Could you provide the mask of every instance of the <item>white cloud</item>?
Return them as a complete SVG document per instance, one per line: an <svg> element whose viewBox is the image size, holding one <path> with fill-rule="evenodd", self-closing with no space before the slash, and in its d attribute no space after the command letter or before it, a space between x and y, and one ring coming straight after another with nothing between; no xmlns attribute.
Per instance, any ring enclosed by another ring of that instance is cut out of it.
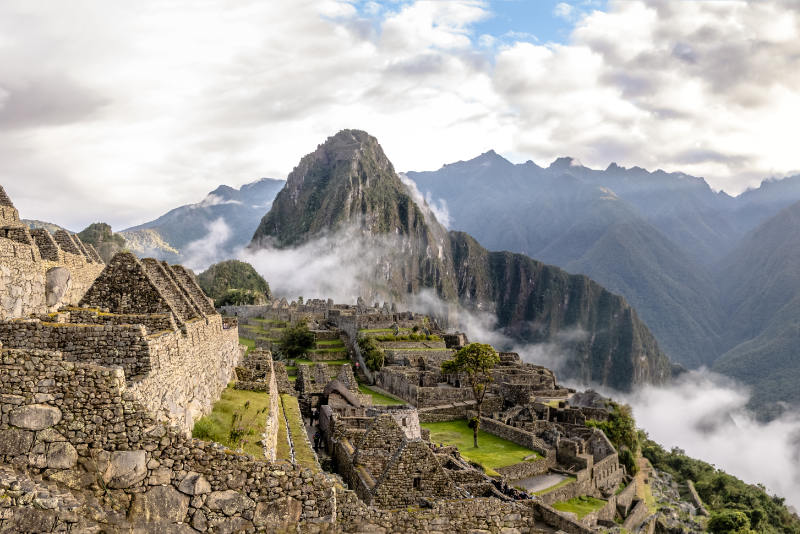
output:
<svg viewBox="0 0 800 534"><path fill-rule="evenodd" d="M574 15L575 9L572 5L565 2L560 2L554 7L553 14L557 17L562 18L566 20L571 20Z"/></svg>
<svg viewBox="0 0 800 534"><path fill-rule="evenodd" d="M361 4L332 0L205 2L77 2L49 6L16 0L0 4L0 177L25 217L53 220L75 229L100 218L118 227L139 223L178 205L194 202L221 182L236 186L260 175L283 176L320 141L344 127L362 128L377 136L399 170L437 169L444 162L470 159L492 145L498 152L546 162L568 154L591 166L604 167L610 162L702 174L716 187L736 191L769 175L783 175L798 168L793 128L800 118L800 25L797 3L787 0L719 2L610 1L606 12L594 11L595 2L570 2L575 29L567 44L539 44L532 38L474 34L475 23L493 15L487 2L467 0Z"/></svg>
<svg viewBox="0 0 800 534"><path fill-rule="evenodd" d="M232 236L232 232L230 228L222 218L218 218L207 225L207 235L201 239L188 243L182 252L182 263L196 272L200 272L204 270L212 264L219 261L225 257L225 245Z"/></svg>

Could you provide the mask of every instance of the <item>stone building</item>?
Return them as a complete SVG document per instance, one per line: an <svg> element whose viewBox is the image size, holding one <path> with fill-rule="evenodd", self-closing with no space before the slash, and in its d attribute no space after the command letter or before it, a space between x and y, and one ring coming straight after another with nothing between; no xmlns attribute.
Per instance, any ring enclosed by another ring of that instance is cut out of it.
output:
<svg viewBox="0 0 800 534"><path fill-rule="evenodd" d="M195 419L209 410L229 381L240 356L236 323L222 318L214 309L192 276L180 266L172 266L150 259L139 261L132 253L118 253L97 277L76 307L64 307L48 315L0 321L0 341L8 348L46 350L60 352L66 360L120 368L124 371L127 389L160 420L176 425L185 432L189 432Z"/></svg>
<svg viewBox="0 0 800 534"><path fill-rule="evenodd" d="M92 246L83 244L77 236L60 230L53 236L44 229L29 230L20 220L19 214L8 196L0 185L0 319L10 319L51 312L65 305L76 305L104 267L103 261Z"/></svg>

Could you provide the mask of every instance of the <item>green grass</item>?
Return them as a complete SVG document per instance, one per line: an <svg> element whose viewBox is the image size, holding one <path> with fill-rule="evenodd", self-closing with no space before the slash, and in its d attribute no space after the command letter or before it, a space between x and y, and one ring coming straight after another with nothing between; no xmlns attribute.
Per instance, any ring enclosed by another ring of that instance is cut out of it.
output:
<svg viewBox="0 0 800 534"><path fill-rule="evenodd" d="M359 333L369 334L378 333L393 333L393 329L389 328L382 329L359 329ZM398 332L411 332L411 328L400 328Z"/></svg>
<svg viewBox="0 0 800 534"><path fill-rule="evenodd" d="M388 347L384 350L393 351L399 351L401 352L406 351L408 352L425 351L454 352L450 349L445 348L425 347Z"/></svg>
<svg viewBox="0 0 800 534"><path fill-rule="evenodd" d="M319 347L344 347L344 343L339 339L335 340L327 340L317 341L316 344Z"/></svg>
<svg viewBox="0 0 800 534"><path fill-rule="evenodd" d="M246 346L247 347L247 351L248 353L255 348L255 340L247 338L240 336L239 339L239 343Z"/></svg>
<svg viewBox="0 0 800 534"><path fill-rule="evenodd" d="M236 390L230 387L222 391L220 400L215 403L211 413L196 421L192 433L193 437L204 440L214 441L232 448L242 448L247 452L257 457L263 457L263 447L259 442L262 438L266 423L267 413L255 414L260 410L269 408L269 394L262 392L254 392L243 390ZM234 413L242 409L249 400L249 408L244 412L243 421L252 422L242 444L231 443L230 432Z"/></svg>
<svg viewBox="0 0 800 534"><path fill-rule="evenodd" d="M347 349L343 346L341 347L323 348L319 348L313 349L309 352L316 353L346 353Z"/></svg>
<svg viewBox="0 0 800 534"><path fill-rule="evenodd" d="M571 476L564 479L558 483L552 486L545 488L533 493L536 495L543 495L560 488L572 483L576 481L576 477Z"/></svg>
<svg viewBox="0 0 800 534"><path fill-rule="evenodd" d="M406 404L405 402L383 394L376 391L363 384L359 384L359 391L363 394L368 394L372 397L374 405L401 405Z"/></svg>
<svg viewBox="0 0 800 534"><path fill-rule="evenodd" d="M482 465L488 474L492 475L496 474L495 469L512 465L525 461L525 457L534 456L541 458L536 452L483 431L479 431L478 440L479 446L476 450L473 446L473 431L467 425L465 420L448 422L422 423L422 427L430 430L430 440L435 443L441 443L457 446L462 456L467 459Z"/></svg>
<svg viewBox="0 0 800 534"><path fill-rule="evenodd" d="M284 412L287 418L294 446L295 458L296 463L300 465L311 469L316 472L320 471L320 467L310 445L306 438L307 434L299 407L297 398L291 395L283 394L281 398Z"/></svg>
<svg viewBox="0 0 800 534"><path fill-rule="evenodd" d="M426 341L437 342L441 342L442 340L438 335L431 335L427 336L424 334L408 334L395 336L393 335L385 335L375 336L376 340L383 342L422 342Z"/></svg>
<svg viewBox="0 0 800 534"><path fill-rule="evenodd" d="M291 462L291 449L289 444L286 423L282 415L283 406L281 401L281 406L279 406L278 433L276 449L276 460L283 460L287 462Z"/></svg>
<svg viewBox="0 0 800 534"><path fill-rule="evenodd" d="M552 505L558 511L575 513L580 520L587 515L600 509L606 505L606 501L586 496L580 496L566 501L558 502Z"/></svg>
<svg viewBox="0 0 800 534"><path fill-rule="evenodd" d="M303 364L312 365L318 363L322 363L335 366L340 366L346 364L353 363L348 359L332 360L319 362L315 362L311 360L303 358L299 358L294 360L295 361L295 365L299 365Z"/></svg>

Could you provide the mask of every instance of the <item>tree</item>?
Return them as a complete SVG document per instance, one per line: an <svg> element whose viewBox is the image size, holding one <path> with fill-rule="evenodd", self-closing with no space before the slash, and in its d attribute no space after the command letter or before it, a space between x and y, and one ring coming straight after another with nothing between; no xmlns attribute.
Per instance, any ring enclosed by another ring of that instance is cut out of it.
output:
<svg viewBox="0 0 800 534"><path fill-rule="evenodd" d="M358 345L367 367L373 371L377 371L384 365L385 353L375 338L368 336L358 338Z"/></svg>
<svg viewBox="0 0 800 534"><path fill-rule="evenodd" d="M488 384L493 381L491 371L500 361L499 356L492 346L487 344L471 343L458 350L452 360L448 360L442 363L442 372L448 374L466 374L470 384L476 404L477 417L470 421L470 425L473 430L474 448L478 448L478 434L482 409L482 405L487 389Z"/></svg>
<svg viewBox="0 0 800 534"><path fill-rule="evenodd" d="M746 514L742 511L728 510L721 511L723 512L713 514L707 525L709 532L722 534L741 533L747 533L751 532L750 527L750 522Z"/></svg>
<svg viewBox="0 0 800 534"><path fill-rule="evenodd" d="M316 339L314 333L310 331L305 321L299 321L298 323L285 329L279 341L282 351L288 358L296 358L304 354L314 347Z"/></svg>

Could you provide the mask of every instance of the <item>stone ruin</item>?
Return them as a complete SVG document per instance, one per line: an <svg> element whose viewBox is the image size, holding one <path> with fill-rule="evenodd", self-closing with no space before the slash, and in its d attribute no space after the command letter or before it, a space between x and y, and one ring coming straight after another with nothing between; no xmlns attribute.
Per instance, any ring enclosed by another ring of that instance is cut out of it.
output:
<svg viewBox="0 0 800 534"><path fill-rule="evenodd" d="M432 445L419 421L466 417L470 409L461 377L434 375L442 358L467 341L460 335L419 347L389 347L390 363L375 379L410 404L397 407L372 406L372 396L361 394L351 366L300 365L296 387L291 387L283 364L261 349L242 357L236 320L221 317L185 268L120 252L105 266L95 251L67 232L27 231L4 191L0 188L0 469L0 532L163 532L167 533L302 532L479 532L532 534L561 531L572 534L588 534L593 528L557 513L543 499L521 498L465 461L455 448ZM483 428L544 453L542 467L571 469L587 492L606 490L620 474L615 452L601 432L579 427L581 417L565 404L560 410L538 401L537 394L562 395L552 375L505 355ZM189 437L194 421L209 410L234 375L238 386L269 394L263 459ZM314 468L275 460L278 436L288 417L279 410L279 394L297 394L303 413L316 408L341 479ZM280 302L268 313L291 320L308 317L337 329L354 344L360 329L418 324L423 317L388 306L338 306L315 298L303 304ZM632 516L636 509L628 488L608 502ZM527 401L527 412L505 404L510 398ZM349 347L357 362L361 354Z"/></svg>
<svg viewBox="0 0 800 534"><path fill-rule="evenodd" d="M0 319L4 319L51 312L65 305L77 305L80 299L104 267L104 263L93 246L82 243L79 237L62 230L57 231L54 236L44 229L29 230L20 220L18 212L8 196L0 185Z"/></svg>

